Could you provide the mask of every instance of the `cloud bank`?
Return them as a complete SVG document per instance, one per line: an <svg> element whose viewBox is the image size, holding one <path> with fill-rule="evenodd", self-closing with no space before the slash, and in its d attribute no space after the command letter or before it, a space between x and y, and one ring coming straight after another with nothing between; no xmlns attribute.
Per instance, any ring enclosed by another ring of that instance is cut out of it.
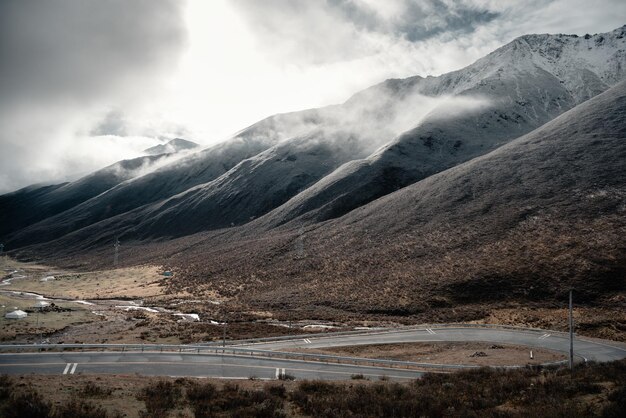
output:
<svg viewBox="0 0 626 418"><path fill-rule="evenodd" d="M129 2L122 0L97 1L41 0L30 1L8 0L0 3L0 178L0 191L6 191L33 182L55 181L125 157L133 156L133 152L155 142L146 138L125 139L107 135L132 134L123 126L114 127L111 119L103 124L100 118L110 112L109 108L134 107L141 105L138 97L149 97L178 59L185 42L185 31L181 3L175 0L144 0ZM95 133L106 136L98 137L91 135L94 124L102 127Z"/></svg>

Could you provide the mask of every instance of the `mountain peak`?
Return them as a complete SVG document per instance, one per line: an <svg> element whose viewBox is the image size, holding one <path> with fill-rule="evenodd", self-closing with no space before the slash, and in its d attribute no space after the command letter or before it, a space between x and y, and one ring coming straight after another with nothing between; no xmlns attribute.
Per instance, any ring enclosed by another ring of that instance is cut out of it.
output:
<svg viewBox="0 0 626 418"><path fill-rule="evenodd" d="M166 143L158 145L145 149L143 152L148 155L155 155L167 153L174 153L182 151L194 149L199 147L199 144L182 138L174 138Z"/></svg>

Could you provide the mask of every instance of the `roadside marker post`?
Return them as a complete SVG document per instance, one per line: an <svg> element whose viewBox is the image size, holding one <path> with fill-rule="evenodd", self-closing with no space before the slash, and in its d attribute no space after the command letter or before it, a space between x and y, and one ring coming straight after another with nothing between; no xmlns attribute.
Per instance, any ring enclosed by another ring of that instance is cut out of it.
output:
<svg viewBox="0 0 626 418"><path fill-rule="evenodd" d="M573 332L573 289L570 289L569 296L569 337L570 341L569 352L569 366L571 372L573 369L574 348L573 337L574 339Z"/></svg>

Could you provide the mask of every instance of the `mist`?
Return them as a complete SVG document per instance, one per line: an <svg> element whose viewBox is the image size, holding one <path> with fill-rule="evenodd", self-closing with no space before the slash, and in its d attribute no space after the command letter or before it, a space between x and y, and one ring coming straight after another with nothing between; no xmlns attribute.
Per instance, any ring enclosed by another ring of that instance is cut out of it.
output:
<svg viewBox="0 0 626 418"><path fill-rule="evenodd" d="M156 138L149 135L149 125L136 120L116 131L91 133L113 109L120 108L129 113L144 106L142 102L157 93L171 68L177 62L186 41L182 3L171 0L126 2L121 0L76 2L67 0L14 1L3 1L0 6L0 60L2 70L0 80L0 167L0 194L33 183L47 183L67 180L122 159L141 155L141 150L158 142Z"/></svg>

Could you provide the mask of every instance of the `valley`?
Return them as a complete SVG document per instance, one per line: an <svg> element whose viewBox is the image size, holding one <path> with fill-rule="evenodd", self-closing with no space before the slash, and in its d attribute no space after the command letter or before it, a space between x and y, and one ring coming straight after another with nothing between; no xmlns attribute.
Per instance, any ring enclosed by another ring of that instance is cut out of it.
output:
<svg viewBox="0 0 626 418"><path fill-rule="evenodd" d="M271 116L243 130L226 142L198 151L186 151L170 163L157 146L150 157L119 163L70 184L26 189L0 197L3 214L19 220L2 224L8 255L1 257L3 274L0 298L5 309L23 308L30 315L24 320L3 319L2 340L14 343L87 344L198 344L255 338L336 335L349 331L396 330L430 324L487 324L567 331L567 293L574 288L574 322L578 336L626 342L626 243L625 203L626 191L626 83L621 69L625 27L596 37L592 47L579 38L560 35L526 36L506 45L464 69L437 77L389 80L357 94L341 105ZM337 352L415 359L425 354L439 361L478 364L457 343L428 348L418 345L343 349ZM485 362L521 361L522 346L512 346ZM579 80L574 61L591 73ZM599 63L594 53L608 55L611 65ZM26 206L47 208L24 217ZM143 174L147 158L159 162ZM560 355L538 352L538 358L555 359ZM170 147L194 148L182 139ZM51 305L40 309L32 307L39 300Z"/></svg>

